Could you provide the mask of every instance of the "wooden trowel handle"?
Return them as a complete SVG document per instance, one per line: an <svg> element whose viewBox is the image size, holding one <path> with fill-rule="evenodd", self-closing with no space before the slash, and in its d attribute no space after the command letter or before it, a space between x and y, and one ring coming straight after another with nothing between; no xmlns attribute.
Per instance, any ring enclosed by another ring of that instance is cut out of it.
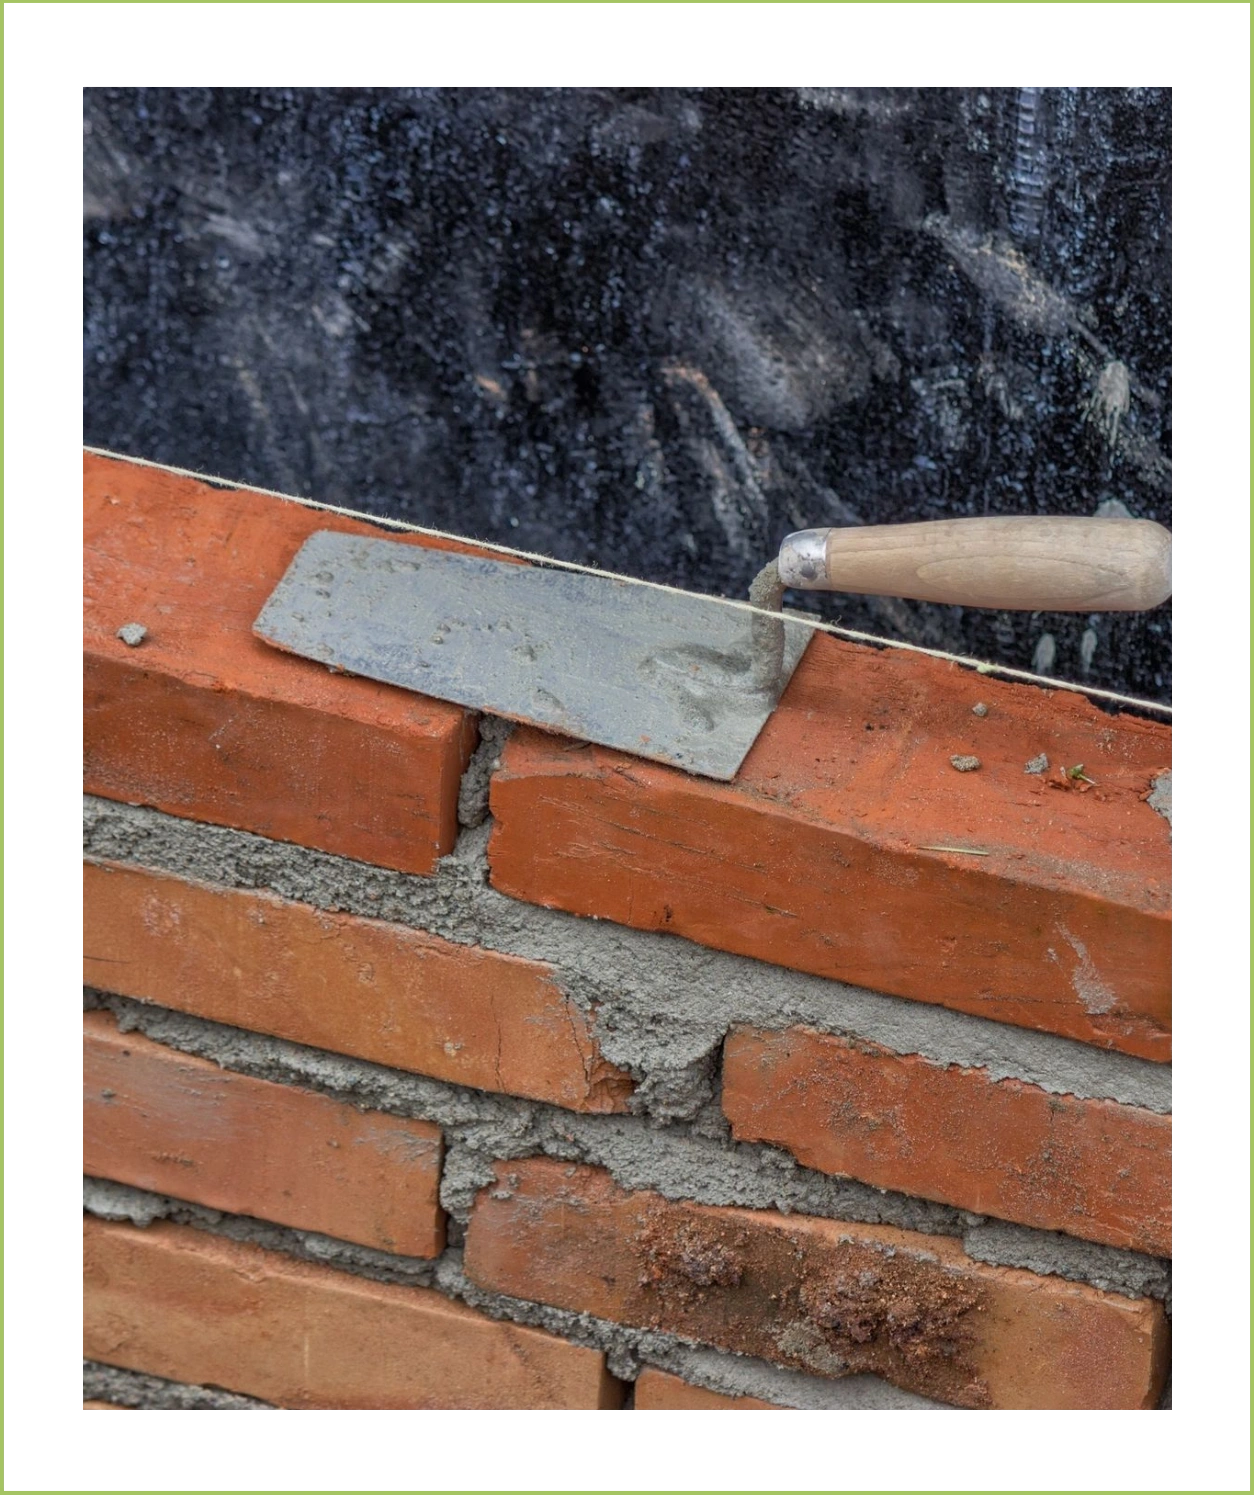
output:
<svg viewBox="0 0 1254 1496"><path fill-rule="evenodd" d="M1026 516L957 519L896 525L805 530L785 538L777 565L785 587L889 596L994 609L1095 612L1154 608L1171 595L1171 533L1156 522L1136 519Z"/></svg>

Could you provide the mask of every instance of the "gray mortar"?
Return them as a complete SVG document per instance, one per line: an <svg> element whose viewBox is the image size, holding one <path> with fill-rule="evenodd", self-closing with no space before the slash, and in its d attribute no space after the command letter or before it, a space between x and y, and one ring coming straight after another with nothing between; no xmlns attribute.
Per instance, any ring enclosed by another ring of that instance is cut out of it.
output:
<svg viewBox="0 0 1254 1496"><path fill-rule="evenodd" d="M113 1012L123 1030L136 1029L162 1044L259 1078L309 1087L355 1105L436 1123L443 1131L445 1148L440 1201L452 1217L465 1225L477 1191L492 1181L494 1162L539 1155L605 1167L626 1190L654 1190L669 1199L766 1209L905 1228L934 1234L959 1235L972 1217L952 1208L804 1168L783 1150L704 1134L692 1123L666 1124L636 1116L576 1114L555 1106L461 1087L89 990L86 1005Z"/></svg>
<svg viewBox="0 0 1254 1496"><path fill-rule="evenodd" d="M1171 1261L1072 1238L1061 1233L1044 1231L997 1221L987 1221L964 1232L963 1249L971 1256L994 1265L1022 1268L1036 1273L1083 1280L1100 1289L1134 1298L1143 1296L1164 1300L1170 1310Z"/></svg>
<svg viewBox="0 0 1254 1496"><path fill-rule="evenodd" d="M489 887L486 854L489 825L464 831L455 850L427 877L398 873L246 833L170 817L153 810L85 796L85 846L89 856L127 861L230 887L266 889L285 898L423 929L456 943L471 944L549 964L569 998L591 1013L603 1055L638 1081L632 1108L661 1120L709 1118L719 1049L729 1028L740 1023L774 1030L799 1024L830 1033L867 1039L900 1053L920 1054L940 1063L985 1068L994 1079L1017 1078L1058 1094L1115 1100L1163 1113L1170 1112L1170 1067L1069 1040L850 986L699 946L679 936L642 932L513 900Z"/></svg>
<svg viewBox="0 0 1254 1496"><path fill-rule="evenodd" d="M479 742L467 765L460 784L458 803L458 822L464 828L480 827L488 818L491 778L500 766L500 753L514 726L512 722L485 713L478 718Z"/></svg>
<svg viewBox="0 0 1254 1496"><path fill-rule="evenodd" d="M1171 1264L1157 1258L1086 1242L1060 1233L1013 1225L804 1168L784 1152L762 1145L738 1144L700 1132L697 1124L661 1124L645 1118L576 1114L552 1106L464 1088L90 990L86 1006L111 1010L123 1031L136 1029L162 1044L259 1078L312 1088L353 1105L437 1123L443 1132L446 1149L439 1196L453 1220L465 1226L477 1191L493 1179L495 1162L540 1155L604 1167L624 1189L655 1191L670 1199L775 1210L962 1237L964 1249L973 1259L1057 1275L1131 1297L1168 1295ZM421 1263L351 1247L363 1263L373 1260L379 1271L399 1272L404 1281L421 1281ZM326 1239L300 1233L315 1243L301 1251L327 1253Z"/></svg>
<svg viewBox="0 0 1254 1496"><path fill-rule="evenodd" d="M1170 770L1155 778L1152 784L1152 792L1147 798L1148 805L1167 820L1170 826L1172 819L1172 776Z"/></svg>
<svg viewBox="0 0 1254 1496"><path fill-rule="evenodd" d="M717 1351L673 1334L635 1329L595 1317L480 1289L464 1276L461 1250L447 1249L441 1257L430 1261L377 1252L331 1238L228 1214L89 1176L84 1179L84 1209L107 1220L126 1220L145 1228L160 1218L382 1282L428 1287L497 1319L531 1326L604 1353L609 1372L623 1381L633 1382L645 1365L653 1365L720 1393L758 1397L788 1407L807 1409L858 1408L944 1408L942 1404L905 1392L872 1375L830 1380L787 1370L755 1359Z"/></svg>
<svg viewBox="0 0 1254 1496"><path fill-rule="evenodd" d="M93 1216L112 1221L126 1220L144 1229L158 1220L166 1220L307 1261L330 1266L379 1282L426 1287L435 1286L436 1261L387 1253L317 1233L275 1225L249 1217L231 1214L106 1180L85 1176L83 1183L83 1208Z"/></svg>
<svg viewBox="0 0 1254 1496"><path fill-rule="evenodd" d="M271 1410L273 1405L253 1398L212 1387L181 1383L84 1359L83 1368L83 1400L100 1400L128 1409L155 1410Z"/></svg>
<svg viewBox="0 0 1254 1496"><path fill-rule="evenodd" d="M692 1384L724 1395L757 1397L787 1408L807 1410L844 1409L904 1409L958 1411L954 1408L903 1390L873 1375L855 1374L831 1383L752 1358L724 1353L704 1347L693 1348L680 1345L658 1366Z"/></svg>

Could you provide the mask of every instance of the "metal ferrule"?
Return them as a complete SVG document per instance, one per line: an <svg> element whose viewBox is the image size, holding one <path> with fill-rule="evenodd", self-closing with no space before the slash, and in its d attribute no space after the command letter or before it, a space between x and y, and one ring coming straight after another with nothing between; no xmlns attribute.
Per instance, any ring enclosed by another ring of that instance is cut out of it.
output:
<svg viewBox="0 0 1254 1496"><path fill-rule="evenodd" d="M780 579L786 587L805 589L824 589L827 585L826 555L828 531L824 529L808 529L788 535L782 543L777 563Z"/></svg>

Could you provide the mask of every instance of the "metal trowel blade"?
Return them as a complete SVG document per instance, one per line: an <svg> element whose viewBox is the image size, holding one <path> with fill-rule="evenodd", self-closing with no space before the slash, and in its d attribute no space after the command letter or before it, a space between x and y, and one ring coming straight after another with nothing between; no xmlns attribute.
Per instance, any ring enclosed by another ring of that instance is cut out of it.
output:
<svg viewBox="0 0 1254 1496"><path fill-rule="evenodd" d="M253 626L266 643L337 669L723 780L733 779L812 636L806 624L784 621L784 665L770 690L753 689L751 614L711 599L623 581L323 530L307 539Z"/></svg>

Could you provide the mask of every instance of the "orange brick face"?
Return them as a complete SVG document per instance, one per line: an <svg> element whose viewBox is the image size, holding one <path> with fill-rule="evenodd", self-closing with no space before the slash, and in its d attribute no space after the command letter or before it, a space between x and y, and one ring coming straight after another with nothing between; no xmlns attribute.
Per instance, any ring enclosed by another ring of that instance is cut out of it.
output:
<svg viewBox="0 0 1254 1496"><path fill-rule="evenodd" d="M252 636L252 623L304 540L320 528L403 539L394 532L255 493L217 489L192 479L91 455L84 456L86 597L84 647L86 790L96 794L412 872L426 873L454 845L459 777L474 743L473 719L463 709L377 683L347 677L268 647ZM145 625L149 637L136 649L115 636L130 621Z"/></svg>
<svg viewBox="0 0 1254 1496"><path fill-rule="evenodd" d="M981 1069L963 1069L805 1029L771 1032L742 1028L725 1044L723 1105L737 1139L782 1145L807 1166L1031 1226L1059 1230L1104 1244L1162 1255L1171 1253L1171 1118L1136 1107L1054 1094L1015 1080L994 1081Z"/></svg>
<svg viewBox="0 0 1254 1496"><path fill-rule="evenodd" d="M1108 717L1075 695L977 678L987 717L972 716L976 677L944 662L817 637L734 782L723 785L595 747L577 749L531 729L513 734L492 787L492 881L516 897L645 929L671 931L707 945L847 982L1164 1061L1170 1054L1170 827L1143 801L1156 774L1169 763L1170 729L1135 719ZM1084 763L1096 787L1069 788L1023 769L1042 751L1054 766ZM982 760L977 773L957 774L949 757L969 752ZM982 856L933 850L958 846Z"/></svg>
<svg viewBox="0 0 1254 1496"><path fill-rule="evenodd" d="M180 1054L137 1034L121 1034L110 1014L97 1012L84 1015L84 1168L87 1173L222 1210L336 1237L383 1251L421 1257L437 1257L445 1245L444 1217L438 1201L442 1135L432 1124L354 1108L315 1093L228 1072L207 1061Z"/></svg>
<svg viewBox="0 0 1254 1496"><path fill-rule="evenodd" d="M661 1329L821 1375L873 1372L908 1390L959 1406L1003 1408L1147 1408L1155 1406L1165 1377L1166 1331L1162 1305L1100 1292L1088 1286L975 1262L951 1238L764 1211L706 1207L618 1188L604 1171L540 1158L499 1165L497 1185L480 1193L468 1229L465 1270L481 1286L646 1328Z"/></svg>
<svg viewBox="0 0 1254 1496"><path fill-rule="evenodd" d="M114 863L85 865L85 980L89 985L233 1025L471 1086L595 1112L624 1111L632 1082L600 1056L584 1012L565 998L545 965L449 942L408 928L319 910L263 893L233 891Z"/></svg>
<svg viewBox="0 0 1254 1496"><path fill-rule="evenodd" d="M777 1405L747 1396L727 1396L691 1385L680 1378L653 1368L646 1368L635 1381L635 1410L753 1410L778 1409Z"/></svg>
<svg viewBox="0 0 1254 1496"><path fill-rule="evenodd" d="M612 1408L621 1404L622 1387L608 1375L602 1355L533 1329L495 1321L424 1289L381 1284L167 1223L143 1229L85 1219L85 1353L91 1359L179 1381L222 1387L288 1408L403 1409Z"/></svg>

